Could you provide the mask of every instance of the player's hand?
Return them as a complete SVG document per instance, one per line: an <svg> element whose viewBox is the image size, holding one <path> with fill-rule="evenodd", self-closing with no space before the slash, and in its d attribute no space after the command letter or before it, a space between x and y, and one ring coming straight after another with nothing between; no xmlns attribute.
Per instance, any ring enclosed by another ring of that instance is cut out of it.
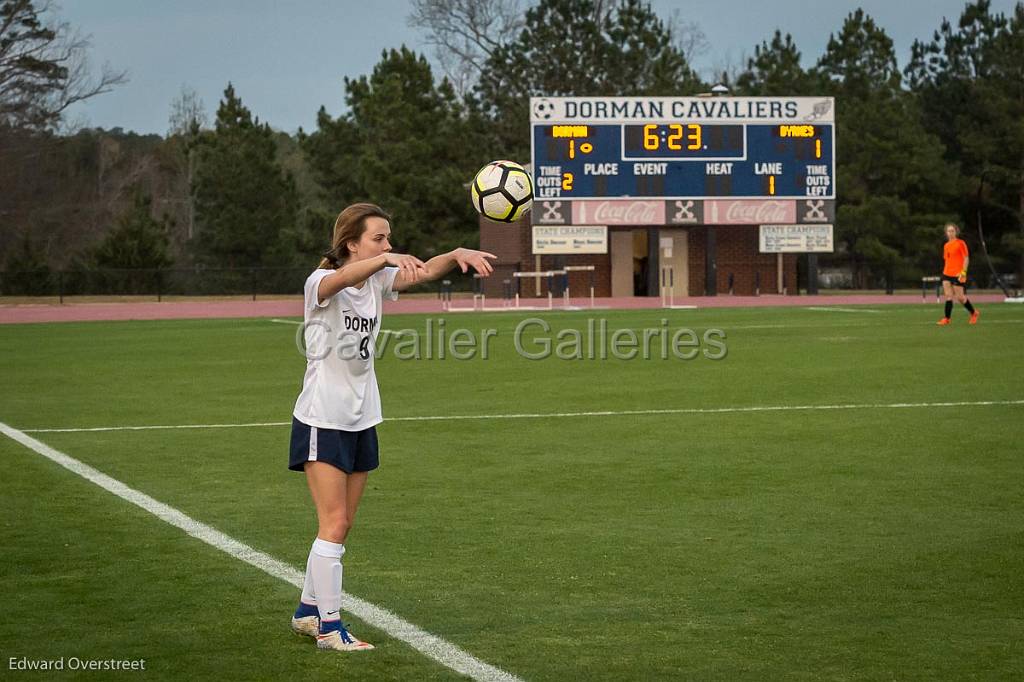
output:
<svg viewBox="0 0 1024 682"><path fill-rule="evenodd" d="M384 254L384 258L386 265L399 268L400 273L405 281L411 283L417 282L421 277L425 277L428 273L426 266L422 261L414 256L389 252Z"/></svg>
<svg viewBox="0 0 1024 682"><path fill-rule="evenodd" d="M497 259L497 256L492 253L469 249L459 248L452 252L454 257L462 272L466 273L470 267L482 276L486 277L493 273L493 266L487 259Z"/></svg>
<svg viewBox="0 0 1024 682"><path fill-rule="evenodd" d="M966 283L967 279L967 272L962 270L958 276L958 281L961 283Z"/></svg>

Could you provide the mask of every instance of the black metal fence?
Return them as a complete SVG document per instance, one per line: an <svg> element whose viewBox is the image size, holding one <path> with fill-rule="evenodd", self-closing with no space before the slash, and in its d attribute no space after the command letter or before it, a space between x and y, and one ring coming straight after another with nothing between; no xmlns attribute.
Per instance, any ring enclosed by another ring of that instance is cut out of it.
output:
<svg viewBox="0 0 1024 682"><path fill-rule="evenodd" d="M188 268L146 269L120 269L0 271L0 296L48 296L61 298L72 296L151 296L157 300L172 296L234 296L301 295L304 283L310 272L310 268L277 267L223 268ZM473 280L454 271L449 277L456 291L472 290ZM438 290L436 282L411 288L409 293L432 293Z"/></svg>
<svg viewBox="0 0 1024 682"><path fill-rule="evenodd" d="M0 295L13 296L36 296L131 295L152 296L159 300L165 296L233 295L301 294L304 280L309 273L308 269L262 267L258 268L112 269L41 271L0 271Z"/></svg>
<svg viewBox="0 0 1024 682"><path fill-rule="evenodd" d="M304 282L311 271L307 268L280 267L226 268L194 267L159 269L120 269L0 271L0 296L66 297L71 296L148 296L160 301L163 297L197 296L236 296L301 295ZM936 285L918 278L868 277L868 288L882 291L930 289ZM818 289L823 290L847 290L855 288L849 271L836 268L821 268L818 277ZM481 284L456 270L446 276L448 291L469 292ZM488 295L498 296L502 283L508 281L518 289L518 283L507 269L495 271L495 277L490 278ZM973 288L997 288L997 284L989 273L981 272L969 282ZM408 293L438 293L441 287L436 281L412 288ZM762 293L777 287L773 277L765 277L759 282ZM806 291L808 283L805 271L799 271L796 283L800 291ZM1016 275L1003 275L1003 283L1012 289L1019 288ZM787 281L784 285L789 289L794 283Z"/></svg>

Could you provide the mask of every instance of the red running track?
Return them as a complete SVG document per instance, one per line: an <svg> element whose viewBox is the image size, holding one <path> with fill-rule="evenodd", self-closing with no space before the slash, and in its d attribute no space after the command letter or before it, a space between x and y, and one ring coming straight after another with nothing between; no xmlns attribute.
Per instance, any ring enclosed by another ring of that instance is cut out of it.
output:
<svg viewBox="0 0 1024 682"><path fill-rule="evenodd" d="M297 297L293 299L246 301L133 302L50 304L18 304L0 305L0 323L37 323L90 321L277 317L302 317L302 300ZM852 305L923 304L920 295L862 295L783 296L779 295L696 297L679 298L674 301L675 306L694 306L698 308L798 306L848 306ZM386 314L443 313L440 300L432 298L416 298L384 303ZM600 309L657 309L662 307L660 298L645 297L595 298L595 306ZM523 299L521 311L527 312L547 309L547 299ZM977 303L1003 302L1003 295L985 294L970 297ZM515 311L515 308L502 308L502 300L487 301L487 312ZM583 311L589 310L589 299L573 298L571 305ZM456 299L453 303L456 309L469 309L473 303L468 299ZM933 296L928 296L927 304L939 307ZM562 308L562 299L555 299L555 311Z"/></svg>

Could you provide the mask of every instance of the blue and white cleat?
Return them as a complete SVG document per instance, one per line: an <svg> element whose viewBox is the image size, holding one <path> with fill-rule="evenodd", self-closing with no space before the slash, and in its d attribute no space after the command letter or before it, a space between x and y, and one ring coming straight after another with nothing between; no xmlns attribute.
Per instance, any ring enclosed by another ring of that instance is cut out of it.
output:
<svg viewBox="0 0 1024 682"><path fill-rule="evenodd" d="M348 652L370 650L376 648L372 645L354 638L343 626L338 629L318 634L317 639L317 647L321 650L330 650Z"/></svg>

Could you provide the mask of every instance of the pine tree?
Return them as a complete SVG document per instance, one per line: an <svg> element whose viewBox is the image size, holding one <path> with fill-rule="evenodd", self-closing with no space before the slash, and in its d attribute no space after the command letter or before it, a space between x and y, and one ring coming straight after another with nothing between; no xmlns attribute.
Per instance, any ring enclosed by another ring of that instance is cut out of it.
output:
<svg viewBox="0 0 1024 682"><path fill-rule="evenodd" d="M385 52L370 76L344 81L349 112L333 120L322 108L318 116L318 130L303 138L302 145L328 202L335 212L356 201L372 201L389 211L394 218L393 239L396 248L424 257L471 241L476 237L476 222L466 186L487 159L448 80L435 84L431 68L425 58L403 47ZM320 250L327 250L330 236L328 222Z"/></svg>
<svg viewBox="0 0 1024 682"><path fill-rule="evenodd" d="M671 29L654 13L649 4L634 0L626 0L603 12L592 0L543 0L527 12L525 27L518 39L495 50L487 61L475 92L475 103L490 120L495 155L524 161L529 155L529 97L534 96L671 96L695 94L703 86L675 41Z"/></svg>
<svg viewBox="0 0 1024 682"><path fill-rule="evenodd" d="M843 246L852 262L856 287L870 285L869 275L884 276L901 269L902 264L916 263L922 250L933 253L941 238L941 221L931 227L934 242L922 244L917 230L926 216L948 218L944 213L953 202L959 182L957 170L943 158L945 150L938 138L923 127L917 101L901 88L901 79L891 39L862 9L849 14L839 34L831 36L826 51L812 72L827 93L836 97L837 183L841 196L837 219L837 242Z"/></svg>
<svg viewBox="0 0 1024 682"><path fill-rule="evenodd" d="M956 25L945 19L930 42L915 41L906 73L910 86L922 105L923 119L928 129L936 131L948 149L947 159L960 163L967 178L961 203L971 223L976 213L981 214L994 261L1008 262L1015 257L1018 282L1024 282L1024 126L1020 125L1024 118L1024 3L1017 3L1010 17L992 12L990 0L978 0L965 7Z"/></svg>
<svg viewBox="0 0 1024 682"><path fill-rule="evenodd" d="M229 82L217 112L214 130L200 132L196 140L196 164L192 189L195 199L196 232L193 245L198 262L224 267L278 266L291 258L282 246L282 234L295 225L297 217L297 192L292 177L282 170L277 158L274 134L268 125L259 122L242 103Z"/></svg>
<svg viewBox="0 0 1024 682"><path fill-rule="evenodd" d="M152 217L152 198L136 188L133 198L132 206L120 216L115 227L106 234L102 241L91 250L89 260L94 267L104 269L156 269L169 267L173 262L169 254L169 221L166 217L159 222Z"/></svg>
<svg viewBox="0 0 1024 682"><path fill-rule="evenodd" d="M7 295L45 295L53 293L53 273L49 265L45 251L29 237L28 233L23 233L4 261L4 270L0 279L0 293Z"/></svg>
<svg viewBox="0 0 1024 682"><path fill-rule="evenodd" d="M152 198L137 187L133 190L132 205L118 217L115 226L107 232L101 241L75 260L72 274L66 284L70 292L104 294L138 294L159 292L164 274L158 271L173 264L169 252L169 238L172 221L165 215L159 222L152 217Z"/></svg>
<svg viewBox="0 0 1024 682"><path fill-rule="evenodd" d="M738 94L758 96L811 96L821 94L821 86L811 74L801 66L801 54L789 33L783 38L781 31L776 30L770 43L764 42L755 48L754 56L747 61L746 70L737 77L736 90Z"/></svg>

